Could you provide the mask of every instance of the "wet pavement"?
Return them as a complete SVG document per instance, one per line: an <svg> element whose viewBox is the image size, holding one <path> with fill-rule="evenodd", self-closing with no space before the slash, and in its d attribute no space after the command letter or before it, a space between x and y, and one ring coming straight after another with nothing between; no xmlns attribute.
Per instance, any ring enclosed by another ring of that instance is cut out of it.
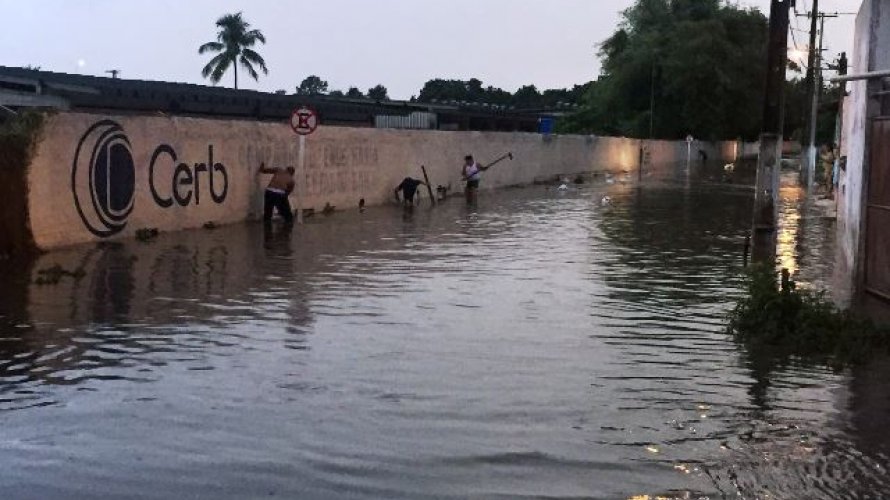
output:
<svg viewBox="0 0 890 500"><path fill-rule="evenodd" d="M600 183L560 191L540 186L482 194L477 207L467 208L458 197L433 210L381 208L317 217L290 233L277 226L267 234L258 223L163 235L148 243L132 241L86 246L49 253L30 265L3 265L0 313L0 497L20 499L183 498L880 498L887 489L890 361L844 373L795 363L778 364L748 353L724 334L726 313L740 292L743 240L751 219L752 191L739 186L651 183L641 187ZM833 222L803 204L803 194L791 185L783 189L781 260L807 283L826 287L831 263ZM37 271L56 265L85 273L38 286Z"/></svg>

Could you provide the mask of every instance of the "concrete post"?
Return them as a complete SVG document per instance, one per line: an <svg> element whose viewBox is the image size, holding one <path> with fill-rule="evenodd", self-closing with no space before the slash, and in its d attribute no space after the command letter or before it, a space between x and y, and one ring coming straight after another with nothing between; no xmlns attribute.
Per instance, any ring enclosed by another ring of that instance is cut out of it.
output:
<svg viewBox="0 0 890 500"><path fill-rule="evenodd" d="M779 175L781 166L782 135L763 133L760 137L760 148L759 152L754 207L752 261L757 262L773 262L776 257L776 243L778 212Z"/></svg>
<svg viewBox="0 0 890 500"><path fill-rule="evenodd" d="M814 184L815 178L816 153L815 140L819 85L817 74L818 57L817 52L817 34L819 14L818 0L813 0L813 8L809 14L811 22L809 45L808 64L805 81L807 92L807 98L806 103L810 106L805 115L805 126L802 139L801 162L801 176L802 184L808 189Z"/></svg>
<svg viewBox="0 0 890 500"><path fill-rule="evenodd" d="M753 246L752 257L755 262L773 262L775 258L778 208L779 175L783 137L784 90L787 60L787 42L789 22L789 11L792 0L771 0L766 88L763 112L763 130L760 136L760 148L758 160L753 222Z"/></svg>

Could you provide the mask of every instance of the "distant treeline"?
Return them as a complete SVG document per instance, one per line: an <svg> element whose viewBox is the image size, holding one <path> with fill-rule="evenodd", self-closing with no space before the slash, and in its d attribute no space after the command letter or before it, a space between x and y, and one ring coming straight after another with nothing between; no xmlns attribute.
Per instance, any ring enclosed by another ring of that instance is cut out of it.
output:
<svg viewBox="0 0 890 500"><path fill-rule="evenodd" d="M688 135L707 140L734 139L756 139L760 133L765 74L768 20L761 11L718 0L638 0L622 13L622 20L614 33L598 46L603 68L597 80L565 89L538 90L534 85L525 85L513 93L490 85L485 86L481 80L431 79L410 101L425 103L471 103L525 110L560 110L559 132L680 140ZM799 138L808 108L803 69L793 62L789 62L784 129L787 138ZM833 141L840 89L837 85L822 85L817 136L821 144ZM389 100L386 87L378 85L364 92L353 86L346 91L328 91L328 83L317 76L309 76L297 88L297 93Z"/></svg>
<svg viewBox="0 0 890 500"><path fill-rule="evenodd" d="M463 103L484 104L508 107L516 109L550 109L569 108L580 103L592 83L577 85L570 89L549 89L541 91L533 85L522 86L514 93L492 86L485 86L481 80L474 78L468 80L448 79L434 79L427 81L418 94L410 98L410 102L433 103ZM356 87L350 87L347 91L329 90L329 83L314 74L303 80L295 92L304 95L323 95L352 98L365 98L377 100L389 100L388 91L382 84L371 88L365 93Z"/></svg>

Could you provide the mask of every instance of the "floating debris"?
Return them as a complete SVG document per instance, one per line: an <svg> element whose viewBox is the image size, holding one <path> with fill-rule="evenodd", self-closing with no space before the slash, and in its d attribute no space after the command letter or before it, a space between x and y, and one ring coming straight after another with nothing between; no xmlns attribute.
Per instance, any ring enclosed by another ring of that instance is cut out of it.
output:
<svg viewBox="0 0 890 500"><path fill-rule="evenodd" d="M138 241L146 242L151 240L155 238L159 235L159 230L156 228L143 228L136 231L135 236Z"/></svg>

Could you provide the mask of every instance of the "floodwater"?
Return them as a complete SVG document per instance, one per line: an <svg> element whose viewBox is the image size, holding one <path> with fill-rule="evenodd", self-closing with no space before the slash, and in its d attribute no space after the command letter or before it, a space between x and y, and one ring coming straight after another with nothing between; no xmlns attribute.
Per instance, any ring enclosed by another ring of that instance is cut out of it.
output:
<svg viewBox="0 0 890 500"><path fill-rule="evenodd" d="M257 223L163 235L153 241L92 245L46 254L31 266L5 266L0 304L0 497L13 499L197 498L202 499L291 498L679 498L878 498L890 491L888 362L839 374L818 366L773 362L755 357L724 334L725 315L739 293L744 235L751 220L752 191L736 186L651 183L642 187L598 182L561 192L542 186L483 193L477 206L469 209L458 197L433 210L382 208L318 216L289 234L277 226L268 234ZM806 282L823 287L830 264L833 223L807 207L797 187L783 188L781 259ZM86 274L37 285L38 271L56 265Z"/></svg>

